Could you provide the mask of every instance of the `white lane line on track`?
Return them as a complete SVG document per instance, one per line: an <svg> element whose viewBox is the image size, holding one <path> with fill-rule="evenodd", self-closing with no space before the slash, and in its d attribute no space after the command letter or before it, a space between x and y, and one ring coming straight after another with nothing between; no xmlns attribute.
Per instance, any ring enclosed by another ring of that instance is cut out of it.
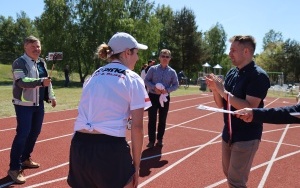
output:
<svg viewBox="0 0 300 188"><path fill-rule="evenodd" d="M207 188L213 188L222 184L226 182L227 180L228 179L224 179L222 180L217 182L213 184L206 187ZM274 103L278 100L280 99L278 98L275 99L269 103L264 106L266 107ZM251 168L251 171L255 169L256 168ZM265 131L268 132L272 132L273 130L269 131ZM267 165L269 163L268 161Z"/></svg>
<svg viewBox="0 0 300 188"><path fill-rule="evenodd" d="M184 151L189 150L196 148L202 147L202 146L206 144L199 144L201 145L192 146L176 150L175 150L168 152L160 154L147 157L141 159L141 161L152 159L158 157L164 156L176 153ZM210 143L210 145L217 144L215 143L219 143L222 141L218 141Z"/></svg>
<svg viewBox="0 0 300 188"><path fill-rule="evenodd" d="M286 154L275 159L274 162L281 160L281 159L285 159L286 158L300 153L300 150L299 150L297 151L296 151ZM266 162L251 168L251 172L253 170L255 170L269 164L269 161Z"/></svg>
<svg viewBox="0 0 300 188"><path fill-rule="evenodd" d="M300 154L300 150L294 152L292 152L285 155L279 157L274 160L274 162L278 161L282 159L285 159L294 155ZM214 188L219 186L227 181L227 179L222 179L224 180L221 180L215 183L205 187L206 188ZM253 171L260 168L265 166L269 164L269 161L262 163L256 166L251 168L251 171Z"/></svg>
<svg viewBox="0 0 300 188"><path fill-rule="evenodd" d="M196 118L182 123L180 124L178 124L174 126L166 128L166 130L179 126L192 121L202 118L215 113L216 112L212 112L212 113L207 114ZM57 137L55 137L43 140L37 141L37 143L42 142L43 142L59 138L62 138L63 137L72 135L73 133L69 134L68 134ZM44 124L49 124L54 123L61 122L69 120L72 120L76 118L70 118L68 119L55 121L43 123ZM196 106L187 107L175 110L170 111L169 113L190 108L198 106L199 105L194 105ZM1 149L0 152L12 149L10 148L4 148L6 149ZM206 103L202 103L205 104L210 103L212 102L208 102ZM147 137L147 135L143 136L146 137ZM127 142L129 143L132 141Z"/></svg>
<svg viewBox="0 0 300 188"><path fill-rule="evenodd" d="M26 179L28 179L32 177L34 177L41 174L48 172L52 170L54 170L61 167L65 166L69 164L69 162L65 162L67 163L63 163L61 164L47 169L33 174L26 176ZM0 188L8 186L14 183L12 180L11 182L10 182L0 185Z"/></svg>
<svg viewBox="0 0 300 188"><path fill-rule="evenodd" d="M278 131L280 131L284 130L286 125L282 124L283 128L274 129L266 131L263 131L266 133ZM289 129L300 128L300 125L298 124L299 125L295 124L291 125L293 124L291 124ZM272 127L274 127L274 124L271 124ZM279 126L281 125L277 125L275 126Z"/></svg>
<svg viewBox="0 0 300 188"><path fill-rule="evenodd" d="M60 178L52 180L47 182L48 183L44 182L38 184L30 185L33 187L37 187L43 185L49 184L60 181L64 180L68 177L62 177L64 178ZM194 146L177 150L162 154L164 156L170 154L176 153L178 152L200 147L204 145L196 145L198 146ZM300 150L294 152L292 152L285 155L279 157L274 160L274 161L278 161L286 158L300 153ZM226 182L228 180L224 179L206 187L207 188L213 188L218 186ZM269 164L269 162L264 162L266 163L263 163L251 168L251 171L258 169ZM68 162L67 162L60 165L50 168L51 170L54 169L65 166L69 164ZM14 182L10 182L2 185L0 185L0 188L7 186L12 184ZM36 173L29 176L27 178L33 177L38 175L41 174L41 172L37 173ZM150 157L146 158L142 158L142 160L146 160L154 158L154 157ZM219 141L215 142L210 143L212 144L216 144L221 142ZM42 172L43 173L45 173L49 171L50 170L46 170ZM156 155L155 157L161 157L161 155Z"/></svg>
<svg viewBox="0 0 300 188"><path fill-rule="evenodd" d="M281 98L277 98L275 99L269 103L264 106L264 108L274 103Z"/></svg>
<svg viewBox="0 0 300 188"><path fill-rule="evenodd" d="M179 124L174 125L170 127L167 127L165 130L167 131L168 130L182 125L193 121L199 119L201 119L202 118L210 115L215 113L217 112L212 112L210 113L199 117L186 121ZM144 135L144 139L146 137L148 137L148 135ZM131 143L131 141L128 141L128 143Z"/></svg>
<svg viewBox="0 0 300 188"><path fill-rule="evenodd" d="M205 98L212 97L210 96L202 96L204 97L199 97L191 98L180 100L175 101L171 101L170 104L181 102L192 100Z"/></svg>
<svg viewBox="0 0 300 188"><path fill-rule="evenodd" d="M70 136L71 136L75 133L70 133L72 134L66 134L61 136L53 137L51 138L38 141L35 143L41 143L47 141L56 139L65 137Z"/></svg>
<svg viewBox="0 0 300 188"><path fill-rule="evenodd" d="M199 145L198 145L181 149L172 151L170 152L164 153L159 155L155 155L150 157L143 158L141 159L142 161L149 160L153 158L164 156L176 153L181 152L188 150L195 149L193 148L198 148L203 146L203 144ZM25 188L32 188L53 183L60 181L66 180L67 178L68 177L63 177L61 178L60 178L52 180L45 182L40 183L32 185L31 185ZM61 165L58 166L61 167L62 167L69 164L68 162L66 163L65 163ZM219 141L217 142L213 142L210 144L215 144L221 142ZM34 174L34 176L39 175L37 174L38 173ZM59 167L54 167L51 169L57 168ZM48 170L44 172L43 173L50 171ZM33 175L29 176L32 177Z"/></svg>
<svg viewBox="0 0 300 188"><path fill-rule="evenodd" d="M263 187L265 183L267 178L270 173L272 166L276 158L276 154L277 155L281 145L282 145L283 141L284 138L290 126L290 124L288 124L285 128L283 133L272 156L265 171L263 176L258 186L259 187ZM278 100L280 98L275 99L275 100L271 102L267 105L265 106L268 106Z"/></svg>
<svg viewBox="0 0 300 188"><path fill-rule="evenodd" d="M205 98L213 96L211 95L202 96L204 95L192 98L185 99L176 101L171 101L171 104L174 103L180 102L188 100L200 99ZM78 110L78 108L73 108L75 109L70 109L60 110L56 111L46 112L46 114L57 113L68 111ZM1 117L0 120L5 119L14 118L16 117L14 114L13 116L5 117ZM185 97L188 96L195 96L199 94L192 94L190 95L184 95ZM180 96L172 96L173 99L176 98L184 96L182 95Z"/></svg>
<svg viewBox="0 0 300 188"><path fill-rule="evenodd" d="M39 143L47 141L61 138L69 136L71 136L75 133L71 133L71 134L62 135L60 136L54 137L47 139L37 141L36 143ZM6 149L1 149L0 152L12 149L10 148L4 148Z"/></svg>
<svg viewBox="0 0 300 188"><path fill-rule="evenodd" d="M77 118L75 117L73 118L63 119L61 120L46 122L43 123L44 126L44 124L48 124L60 122L71 120L73 120ZM206 98L206 95L205 97L201 97L191 98L183 100L174 101L172 102L171 100L171 103L184 102L189 100L193 100L201 98ZM169 110L169 114L170 112L182 110L194 107L196 107L199 105L193 105L195 106L191 106L183 108L170 111ZM5 129L0 130L0 132L11 131L9 130L14 130L17 128L15 127L11 128ZM211 101L211 102L202 103L205 104L213 103L215 101ZM46 114L55 113L57 112L55 112L51 112L49 113ZM143 117L145 118L149 117L147 116Z"/></svg>
<svg viewBox="0 0 300 188"><path fill-rule="evenodd" d="M291 153L287 155L283 156L280 157L273 161L276 161L280 159L282 159L289 156L294 155L298 153L300 153L300 149L299 151ZM259 168L259 166L263 166L268 164L268 162L267 162L265 163L264 163L255 167L252 168L251 171L257 168ZM66 177L64 178L59 178L62 180L66 179ZM59 181L59 179L55 179L57 180L53 180L55 181ZM225 180L221 180L224 182L226 182L226 178ZM274 100L273 102L275 102ZM271 104L270 102L269 104ZM178 124L177 126L179 126ZM1 188L1 184L0 186Z"/></svg>
<svg viewBox="0 0 300 188"><path fill-rule="evenodd" d="M30 178L44 173L48 172L52 170L59 169L57 168L63 167L69 164L69 162L64 162L66 163L63 163L59 165L57 165L55 166L42 171L32 174L28 176L26 176L26 178Z"/></svg>
<svg viewBox="0 0 300 188"><path fill-rule="evenodd" d="M175 153L188 150L190 149L197 148L201 147L203 145L196 145L198 146L194 146L177 150L161 154L161 155L152 156L150 157L140 159L142 160L146 160L151 159L157 157L159 157L172 154ZM298 151L287 154L277 158L273 161L277 161L283 159L284 159L293 155L300 153L300 150L298 150ZM224 179L211 185L206 188L211 188L219 186L219 185L224 183L228 180ZM269 164L269 162L266 162L251 168L251 171L255 170ZM50 184L59 181L65 180L67 178L65 177L63 178L61 178L46 182L48 183L46 184ZM220 141L215 141L217 142L212 142L211 145L213 144L220 143ZM43 185L45 185L45 182L44 182L40 184ZM37 174L36 172L35 176ZM69 163L64 163L67 164ZM31 176L33 176L32 174ZM1 184L0 186L1 188ZM37 187L36 185L35 187Z"/></svg>
<svg viewBox="0 0 300 188"><path fill-rule="evenodd" d="M292 144L282 143L282 145L290 146L295 147L296 147L300 148L300 145L296 145ZM265 140L267 139L262 139L262 141L273 143L274 143L278 144L279 143L275 141Z"/></svg>
<svg viewBox="0 0 300 188"><path fill-rule="evenodd" d="M205 132L215 133L219 134L221 132L219 131L214 131L202 129L192 127L184 126L177 126L179 127L187 129L197 130Z"/></svg>
<svg viewBox="0 0 300 188"><path fill-rule="evenodd" d="M67 179L67 177L62 177L64 178L60 178L48 181L37 184L35 184L30 186L24 187L27 188L33 188L43 186L49 184L51 184L57 182L62 181Z"/></svg>
<svg viewBox="0 0 300 188"><path fill-rule="evenodd" d="M202 147L204 145L202 144L200 145L198 145L185 148L180 149L158 155L153 156L140 159L143 160L141 161L152 159L152 158L164 156L180 152L193 149L196 148ZM63 178L59 178L45 182L40 183L28 186L25 188L32 188L53 183L60 181L66 180L68 178L66 177L61 177ZM56 166L55 166L46 170L42 171L38 173L36 173L26 177L28 179L32 177L36 176L40 174L45 173L51 170L59 168L65 166L69 164L69 162L67 162L60 165ZM5 186L11 185L14 182L8 182L8 183L1 185L0 186L0 187ZM210 143L212 144L216 144L221 142L219 141L215 142Z"/></svg>
<svg viewBox="0 0 300 188"><path fill-rule="evenodd" d="M171 127L166 128L166 130L173 128L195 120L200 119L207 116L216 113L214 112L207 114L193 119L182 123L180 124L175 125ZM71 134L69 134L58 137L53 138L49 139L42 140L37 142L37 143L42 142L49 140L53 140L54 139L63 137L73 135L73 133ZM0 150L0 152L3 151L11 149L12 148L5 148L7 149ZM59 121L54 121L56 122L60 122L65 120L61 120ZM48 123L44 123L47 124L52 123L54 122L46 122ZM172 110L174 111L170 111L170 112L179 111L177 110ZM204 104L211 103L212 103L212 102L208 102ZM192 107L194 107L199 106L197 105L193 106ZM143 136L145 137L149 136L147 135ZM181 110L185 109L187 108L183 108ZM191 107L187 107L190 108L191 108ZM129 143L131 142L130 140Z"/></svg>
<svg viewBox="0 0 300 188"><path fill-rule="evenodd" d="M75 118L67 118L69 119L55 120L57 121L44 122L43 125L55 123L67 121L77 119ZM16 128L15 126L14 128L4 129L0 130L0 132L10 131L11 130L15 130Z"/></svg>
<svg viewBox="0 0 300 188"><path fill-rule="evenodd" d="M73 108L75 109L71 109L59 110L55 111L45 112L47 114L54 113L52 114L57 113L69 111L77 110L77 108ZM4 117L0 118L0 120L4 119L15 118L17 117L14 115L12 116Z"/></svg>
<svg viewBox="0 0 300 188"><path fill-rule="evenodd" d="M15 130L17 128L7 128L9 129L4 129L0 130L0 132L10 131L11 130Z"/></svg>
<svg viewBox="0 0 300 188"><path fill-rule="evenodd" d="M212 113L210 113L199 117L182 123L180 124L178 124L174 126L166 128L166 130L179 126L184 124L207 116L216 113L214 112ZM67 136L69 136L73 134L73 133L65 135L64 135L57 137L55 137L43 140L37 141L37 143L51 140L64 137ZM69 118L69 119L54 121L43 123L44 124L49 124L53 123L62 122L64 121L76 119L77 118ZM199 105L194 105L196 106L192 106L183 108L170 111L169 113L190 108L198 106ZM6 149L1 149L0 152L12 149L10 148L4 148ZM208 102L206 103L202 103L205 104L210 103L212 102ZM146 137L147 137L147 135L143 136ZM132 141L127 142L129 143Z"/></svg>
<svg viewBox="0 0 300 188"><path fill-rule="evenodd" d="M264 187L265 181L266 183L267 178L270 173L271 169L273 165L274 161L275 160L279 150L283 142L283 140L288 130L290 125L288 124L285 129L284 132L283 132L278 144L277 143L277 147L275 149L268 165L260 182L258 186L259 187Z"/></svg>
<svg viewBox="0 0 300 188"><path fill-rule="evenodd" d="M171 127L166 128L166 130L174 128L187 123L195 120L200 119L207 116L215 113L216 112L211 112L211 113L201 116L185 122L175 125L174 125ZM201 145L196 148L199 148L195 150L198 150L206 146L207 145L209 145L207 144L209 143L205 144L205 146ZM61 136L61 137L68 136L72 135L74 133L66 135ZM34 175L38 175L40 173L35 173L37 174L34 174L30 176L27 177L30 177ZM44 182L40 183L44 185L46 183ZM14 182L8 182L10 183L9 185L13 183ZM145 137L149 136L147 135L143 136ZM183 151L183 149L179 150L182 151ZM0 185L0 188L1 188L2 185ZM43 142L41 141L43 140L39 141L39 142ZM127 142L129 143L132 141ZM50 183L53 181L48 182ZM171 152L167 153L170 154L170 153ZM45 172L43 171L42 171L43 173ZM191 148L190 146L189 148ZM10 149L9 147L8 149ZM1 153L1 149L0 151ZM66 164L65 162L64 164ZM59 166L61 166L60 164ZM54 166L53 168L55 168ZM7 186L6 184L5 186Z"/></svg>
<svg viewBox="0 0 300 188"><path fill-rule="evenodd" d="M182 158L166 168L156 174L140 184L138 187L140 188L146 185L152 181L166 172L170 170L174 167L176 166L187 159L192 156L199 151L208 145L209 145L213 142L221 137L221 134L218 135L218 136L212 139L206 143L202 145Z"/></svg>

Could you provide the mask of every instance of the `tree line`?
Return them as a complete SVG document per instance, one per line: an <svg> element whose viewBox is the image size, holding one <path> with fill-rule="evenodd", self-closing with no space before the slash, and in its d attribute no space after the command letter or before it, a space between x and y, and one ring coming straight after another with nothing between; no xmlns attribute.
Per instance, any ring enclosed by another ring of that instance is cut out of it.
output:
<svg viewBox="0 0 300 188"><path fill-rule="evenodd" d="M227 35L221 23L215 23L208 31L199 31L193 10L183 7L180 11L175 11L169 6L162 4L155 5L155 1L143 0L49 0L44 0L44 11L41 16L31 20L23 10L17 14L16 21L11 17L0 16L0 63L9 64L24 52L23 43L24 38L30 35L34 35L41 39L42 47L42 57L46 57L49 52L63 52L63 60L54 66L59 70L63 70L66 64L70 65L71 71L79 74L81 82L97 68L107 63L96 58L95 53L97 47L104 42L108 42L109 38L115 33L119 31L127 32L134 36L140 42L149 46L148 50L139 52L140 58L134 70L139 73L142 66L150 59L156 60L160 50L164 48L170 49L172 53L171 66L178 72L183 70L189 78L198 79L198 71L203 71L202 65L207 62L212 66L221 65L223 76L231 67L231 62L227 54L225 54L226 48ZM292 82L299 82L300 68L300 42L291 39L283 40L282 34L271 29L263 39L264 49L262 53L256 55L256 62L269 72L284 72L285 80Z"/></svg>

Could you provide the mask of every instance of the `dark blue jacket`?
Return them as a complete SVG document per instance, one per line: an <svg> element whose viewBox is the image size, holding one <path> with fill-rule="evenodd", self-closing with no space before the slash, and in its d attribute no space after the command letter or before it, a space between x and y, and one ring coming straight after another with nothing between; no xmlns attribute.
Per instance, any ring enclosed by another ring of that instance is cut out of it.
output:
<svg viewBox="0 0 300 188"><path fill-rule="evenodd" d="M300 118L290 115L290 113L295 112L300 112L300 104L297 104L297 105L281 107L273 108L254 108L253 111L253 121L258 122L266 123L279 124L285 124L296 123L300 123Z"/></svg>

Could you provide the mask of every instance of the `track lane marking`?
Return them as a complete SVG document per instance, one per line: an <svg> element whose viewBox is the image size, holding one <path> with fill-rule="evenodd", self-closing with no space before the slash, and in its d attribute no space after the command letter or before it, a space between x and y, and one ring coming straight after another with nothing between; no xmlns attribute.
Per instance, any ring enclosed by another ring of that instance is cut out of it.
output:
<svg viewBox="0 0 300 188"><path fill-rule="evenodd" d="M50 124L60 122L71 120L77 119L75 118L77 117L73 117L71 118L58 120L46 122L43 122L43 126L45 124ZM206 98L206 96L204 97L197 97L183 100L173 101L169 102L171 103L184 102L190 100L194 100L199 99ZM0 128L0 132L11 131L9 130L14 130L16 129L15 124L13 128L2 129L2 131ZM193 106L192 106L181 108L182 110L185 109L195 107L199 105L195 105ZM215 101L211 101L209 102L204 103L202 104L206 104L214 102ZM47 115L54 113L57 113L55 112L51 112L47 113ZM177 111L178 111L178 109L174 110L168 112ZM145 116L144 118L148 117L149 116ZM72 109L75 110L77 109ZM4 119L6 118L1 118Z"/></svg>
<svg viewBox="0 0 300 188"><path fill-rule="evenodd" d="M258 187L264 187L266 181L268 176L269 175L275 159L276 159L276 157L283 142L284 137L285 138L287 131L289 128L290 124L288 124L285 129L275 149L267 167L259 184Z"/></svg>
<svg viewBox="0 0 300 188"><path fill-rule="evenodd" d="M276 161L275 159L274 161ZM299 152L298 151L298 153L299 153ZM225 179L225 181L226 181L226 180Z"/></svg>
<svg viewBox="0 0 300 188"><path fill-rule="evenodd" d="M71 136L75 133L70 133L72 134L67 134L55 137L53 137L46 139L37 141L36 143L40 143L48 141L57 139L69 136ZM0 152L6 151L12 149L10 148L4 148L6 149L1 149Z"/></svg>
<svg viewBox="0 0 300 188"><path fill-rule="evenodd" d="M55 123L67 121L74 120L77 118L75 116L74 118L70 118L59 120L52 121L46 122L45 121L42 125L52 124ZM0 130L0 132L2 132L14 130L17 128L15 127L13 128L9 128Z"/></svg>
<svg viewBox="0 0 300 188"><path fill-rule="evenodd" d="M292 152L279 157L274 160L275 162L280 160L285 159L294 155L300 154L300 150L294 152ZM221 185L222 184L228 181L226 180L228 179L224 179L222 180L221 180L215 183L205 187L206 188L214 188ZM269 161L265 162L251 168L251 171L253 171L265 166L269 164Z"/></svg>
<svg viewBox="0 0 300 188"><path fill-rule="evenodd" d="M170 170L174 167L181 163L198 152L199 151L204 148L208 145L209 145L213 142L221 137L221 134L219 134L219 135L212 139L206 143L202 145L182 158L166 168L154 175L150 177L150 178L138 185L138 188L140 188L146 185L157 178L158 177L165 173L166 172Z"/></svg>

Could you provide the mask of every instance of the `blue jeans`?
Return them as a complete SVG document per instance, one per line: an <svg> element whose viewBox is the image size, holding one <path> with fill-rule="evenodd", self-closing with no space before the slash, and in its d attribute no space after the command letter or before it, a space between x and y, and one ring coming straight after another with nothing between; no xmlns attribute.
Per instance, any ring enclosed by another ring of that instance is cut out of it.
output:
<svg viewBox="0 0 300 188"><path fill-rule="evenodd" d="M21 170L21 162L22 162L29 158L32 152L35 145L37 139L41 131L43 121L44 117L44 103L41 101L39 106L26 106L14 105L16 114L17 123L16 134L12 144L10 156L10 170Z"/></svg>

